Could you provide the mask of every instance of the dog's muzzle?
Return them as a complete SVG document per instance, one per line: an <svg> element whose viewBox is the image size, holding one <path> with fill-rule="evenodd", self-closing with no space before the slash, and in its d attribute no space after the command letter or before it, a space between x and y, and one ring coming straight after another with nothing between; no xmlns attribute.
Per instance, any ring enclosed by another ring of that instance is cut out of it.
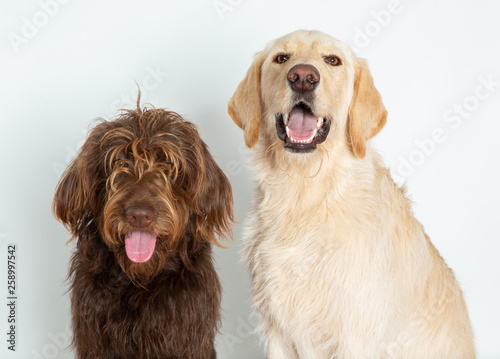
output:
<svg viewBox="0 0 500 359"><path fill-rule="evenodd" d="M331 121L329 119L315 116L309 106L302 102L300 102L293 107L290 113L286 114L280 113L276 115L276 127L278 136L284 143L285 149L295 153L308 153L316 150L317 145L325 141L330 130Z"/></svg>
<svg viewBox="0 0 500 359"><path fill-rule="evenodd" d="M147 262L152 256L154 252L157 238L156 234L148 232L146 229L154 220L154 212L152 208L148 207L130 206L125 210L125 214L127 221L136 230L126 233L125 238L125 247L127 256L132 262L141 263Z"/></svg>
<svg viewBox="0 0 500 359"><path fill-rule="evenodd" d="M304 153L313 152L318 144L325 141L330 129L330 120L325 118L316 116L311 108L308 104L314 103L315 91L320 81L321 77L319 71L313 66L309 64L298 64L289 69L287 76L287 82L289 87L292 91L293 100L295 104L290 112L286 114L278 113L276 116L276 127L278 136L284 143L285 149L296 153Z"/></svg>

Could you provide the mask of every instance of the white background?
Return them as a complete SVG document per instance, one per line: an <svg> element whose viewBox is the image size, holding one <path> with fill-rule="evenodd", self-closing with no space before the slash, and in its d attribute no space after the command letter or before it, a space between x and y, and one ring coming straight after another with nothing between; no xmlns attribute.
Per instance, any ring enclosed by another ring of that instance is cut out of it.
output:
<svg viewBox="0 0 500 359"><path fill-rule="evenodd" d="M95 117L115 117L118 108L135 104L136 82L142 87L143 101L175 110L199 126L202 136L233 185L236 218L234 242L229 249L216 250L217 267L224 288L223 325L217 343L219 358L265 358L257 337L249 332L255 324L250 312L249 274L240 261L242 223L251 206L253 193L252 172L245 167L249 155L244 146L242 134L226 114L226 103L251 63L253 55L270 40L300 28L321 30L355 47L359 55L368 59L375 81L389 112L388 123L373 142L399 183L406 182L417 216L463 287L475 333L479 359L500 358L500 219L498 205L500 198L500 105L500 2L491 0L467 1L393 0L391 6L385 1L270 1L266 0L174 1L89 1L1 1L0 10L0 358L73 358L71 351L66 350L70 312L65 280L73 244L65 245L69 233L51 216L51 201L59 176L77 151ZM17 352L7 351L6 263L7 244L17 244L18 258ZM481 83L494 81L489 90Z"/></svg>

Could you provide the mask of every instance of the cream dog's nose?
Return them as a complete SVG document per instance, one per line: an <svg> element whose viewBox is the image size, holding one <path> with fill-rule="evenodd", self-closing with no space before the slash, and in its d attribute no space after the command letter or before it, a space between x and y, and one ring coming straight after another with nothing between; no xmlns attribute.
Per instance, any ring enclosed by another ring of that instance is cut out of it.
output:
<svg viewBox="0 0 500 359"><path fill-rule="evenodd" d="M314 90L316 86L320 79L320 75L318 71L314 66L306 64L299 64L292 67L289 71L287 75L287 79L290 85L293 90L301 93L308 92Z"/></svg>

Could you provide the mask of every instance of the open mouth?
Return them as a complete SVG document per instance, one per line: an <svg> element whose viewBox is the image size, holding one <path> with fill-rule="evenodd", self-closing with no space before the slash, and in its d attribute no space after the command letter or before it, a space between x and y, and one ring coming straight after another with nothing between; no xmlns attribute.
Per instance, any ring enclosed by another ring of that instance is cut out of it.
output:
<svg viewBox="0 0 500 359"><path fill-rule="evenodd" d="M316 148L317 144L324 142L328 136L331 121L329 119L315 116L311 109L307 104L300 102L292 108L291 112L287 114L276 114L276 127L278 136L284 143L285 149L296 153L304 153L313 152Z"/></svg>
<svg viewBox="0 0 500 359"><path fill-rule="evenodd" d="M128 257L132 262L139 263L143 263L148 261L152 256L155 248L157 236L155 234L143 231L134 231L132 232L128 232L125 236L125 245L126 253Z"/></svg>

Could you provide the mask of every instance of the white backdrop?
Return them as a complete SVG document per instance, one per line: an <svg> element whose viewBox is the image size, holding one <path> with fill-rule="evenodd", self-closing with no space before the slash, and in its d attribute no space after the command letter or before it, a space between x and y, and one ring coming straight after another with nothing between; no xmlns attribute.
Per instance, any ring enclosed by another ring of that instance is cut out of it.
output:
<svg viewBox="0 0 500 359"><path fill-rule="evenodd" d="M70 315L65 280L73 244L65 245L69 233L53 219L50 208L54 189L61 174L82 143L92 120L99 116L112 118L120 107L135 104L136 82L142 87L143 101L175 110L197 124L206 143L233 184L237 223L234 227L234 240L229 249L216 251L217 268L224 287L223 324L217 343L219 358L264 358L264 352L252 330L255 323L250 313L249 273L240 262L242 224L251 205L253 192L252 173L246 166L248 155L241 132L226 114L227 102L252 61L253 55L272 39L301 28L322 30L348 43L369 61L374 79L389 112L388 123L374 141L399 184L406 181L416 215L462 285L474 328L479 359L500 358L500 229L499 223L500 181L499 101L500 97L500 2L491 0L467 1L397 0L383 1L267 1L263 0L141 1L24 0L0 3L0 358L73 358L72 353L64 348L68 344ZM16 244L16 353L8 350L9 314L7 258L9 244Z"/></svg>

